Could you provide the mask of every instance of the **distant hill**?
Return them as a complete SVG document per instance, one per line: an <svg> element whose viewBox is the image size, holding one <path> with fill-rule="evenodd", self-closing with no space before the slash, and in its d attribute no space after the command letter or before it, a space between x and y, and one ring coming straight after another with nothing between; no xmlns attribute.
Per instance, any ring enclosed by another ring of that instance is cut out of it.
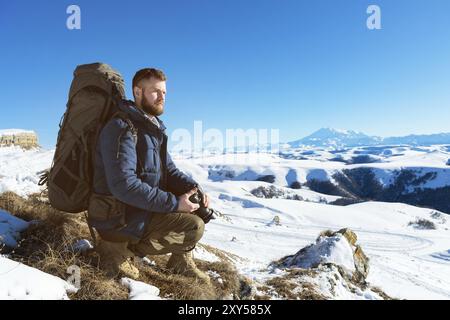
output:
<svg viewBox="0 0 450 320"><path fill-rule="evenodd" d="M22 147L26 149L32 148L34 147L38 147L38 138L37 134L33 131L18 129L2 129L0 132L0 147L11 146L13 145Z"/></svg>

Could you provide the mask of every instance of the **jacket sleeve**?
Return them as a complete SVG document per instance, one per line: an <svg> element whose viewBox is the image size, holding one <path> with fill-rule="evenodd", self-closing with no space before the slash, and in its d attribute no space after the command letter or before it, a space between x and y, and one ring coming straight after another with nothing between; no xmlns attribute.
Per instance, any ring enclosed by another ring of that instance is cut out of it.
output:
<svg viewBox="0 0 450 320"><path fill-rule="evenodd" d="M179 196L193 189L198 183L178 169L174 163L169 153L167 153L167 180L168 190L172 192L176 195Z"/></svg>
<svg viewBox="0 0 450 320"><path fill-rule="evenodd" d="M126 123L120 119L112 119L103 129L99 137L100 149L102 158L104 165L107 184L112 195L124 203L147 211L164 213L175 212L178 206L178 198L173 194L151 186L141 180L137 175L137 158L135 141L133 136Z"/></svg>

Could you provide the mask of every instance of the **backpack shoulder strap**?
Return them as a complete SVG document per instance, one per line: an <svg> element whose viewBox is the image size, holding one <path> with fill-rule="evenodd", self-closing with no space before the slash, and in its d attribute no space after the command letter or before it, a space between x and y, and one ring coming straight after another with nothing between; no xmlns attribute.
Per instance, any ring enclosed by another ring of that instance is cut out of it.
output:
<svg viewBox="0 0 450 320"><path fill-rule="evenodd" d="M137 139L137 129L130 118L128 114L122 111L117 111L116 114L115 112L111 118L112 119L117 118L123 120L127 125L127 129L130 130L134 138Z"/></svg>
<svg viewBox="0 0 450 320"><path fill-rule="evenodd" d="M130 118L128 114L122 111L116 111L118 112L114 113L111 119L117 118L123 120L127 125L127 126L124 130L119 137L119 141L123 134L125 134L129 129L132 134L136 148L137 164L136 173L137 171L138 175L143 171L143 167L139 156L137 147L138 131L137 129Z"/></svg>
<svg viewBox="0 0 450 320"><path fill-rule="evenodd" d="M122 111L116 111L110 118L110 120L115 119L119 119L123 121L127 124L127 127L123 129L119 137L119 141L123 135L124 134L129 130L132 134L135 144L136 146L137 144L137 133L138 133L137 129L130 118L129 115Z"/></svg>

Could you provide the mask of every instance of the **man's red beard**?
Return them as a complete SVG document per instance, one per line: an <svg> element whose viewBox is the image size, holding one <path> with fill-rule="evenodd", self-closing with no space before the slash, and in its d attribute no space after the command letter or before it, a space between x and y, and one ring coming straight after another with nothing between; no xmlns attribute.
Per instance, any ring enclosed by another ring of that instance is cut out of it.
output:
<svg viewBox="0 0 450 320"><path fill-rule="evenodd" d="M147 113L153 116L159 116L163 114L164 110L164 104L163 102L159 100L154 102L153 104L149 102L147 98L146 98L144 94L142 97L142 109Z"/></svg>

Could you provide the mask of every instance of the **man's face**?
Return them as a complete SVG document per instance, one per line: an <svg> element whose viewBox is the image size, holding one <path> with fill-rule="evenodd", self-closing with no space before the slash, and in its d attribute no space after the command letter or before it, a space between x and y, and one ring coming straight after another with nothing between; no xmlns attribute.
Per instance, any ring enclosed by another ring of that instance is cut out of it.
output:
<svg viewBox="0 0 450 320"><path fill-rule="evenodd" d="M137 106L141 108L147 113L154 116L158 116L162 115L164 111L164 107L166 91L166 81L161 81L155 78L151 78L141 81L140 86L135 88L135 100Z"/></svg>

